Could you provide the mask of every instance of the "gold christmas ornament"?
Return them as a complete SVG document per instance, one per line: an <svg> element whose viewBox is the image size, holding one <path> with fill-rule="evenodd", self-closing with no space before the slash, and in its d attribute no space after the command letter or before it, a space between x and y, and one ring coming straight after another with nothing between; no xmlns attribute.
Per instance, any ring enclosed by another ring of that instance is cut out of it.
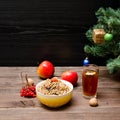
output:
<svg viewBox="0 0 120 120"><path fill-rule="evenodd" d="M104 29L94 29L93 32L93 39L94 43L98 44L103 43L104 43L104 37L105 33Z"/></svg>

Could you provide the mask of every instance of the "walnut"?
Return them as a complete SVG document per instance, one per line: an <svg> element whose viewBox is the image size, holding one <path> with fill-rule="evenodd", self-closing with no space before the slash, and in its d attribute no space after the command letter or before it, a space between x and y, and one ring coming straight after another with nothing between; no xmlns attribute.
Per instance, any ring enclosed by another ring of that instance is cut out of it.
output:
<svg viewBox="0 0 120 120"><path fill-rule="evenodd" d="M98 100L95 98L91 98L89 101L89 105L93 107L99 106L98 105Z"/></svg>

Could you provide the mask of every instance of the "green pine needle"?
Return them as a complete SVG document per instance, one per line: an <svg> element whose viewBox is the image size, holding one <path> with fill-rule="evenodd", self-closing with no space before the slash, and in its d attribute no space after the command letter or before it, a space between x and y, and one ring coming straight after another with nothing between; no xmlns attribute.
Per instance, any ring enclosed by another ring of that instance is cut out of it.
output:
<svg viewBox="0 0 120 120"><path fill-rule="evenodd" d="M109 71L111 74L116 73L119 69L120 71L120 56L116 57L118 58L108 60L107 63L107 67Z"/></svg>
<svg viewBox="0 0 120 120"><path fill-rule="evenodd" d="M102 7L97 10L95 14L98 20L96 25L93 25L93 27L90 27L86 33L86 36L91 43L93 45L89 46L91 45L86 45L84 46L84 50L85 52L94 56L103 57L107 58L109 60L111 59L109 58L115 58L111 60L111 63L110 61L107 64L108 67L110 71L110 73L113 73L119 69L120 69L119 63L119 59L116 60L116 57L120 55L120 8L116 9L109 8L111 7L105 9ZM112 40L109 42L107 42L99 44L95 44L92 37L93 37L93 30L95 29L104 29L106 33L111 33L113 36L113 40ZM107 62L107 60L105 61ZM115 62L114 60L115 59Z"/></svg>

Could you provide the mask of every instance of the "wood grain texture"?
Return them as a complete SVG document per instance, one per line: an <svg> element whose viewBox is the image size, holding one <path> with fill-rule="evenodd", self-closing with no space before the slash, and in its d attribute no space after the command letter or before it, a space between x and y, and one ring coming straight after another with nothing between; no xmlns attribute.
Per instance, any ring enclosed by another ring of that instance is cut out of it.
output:
<svg viewBox="0 0 120 120"><path fill-rule="evenodd" d="M57 65L74 65L72 66L82 65L82 61L86 56L83 50L84 45L89 43L85 37L85 33L89 27L96 23L95 11L101 6L106 7L110 6L114 8L119 7L119 0L115 2L109 0L101 1L91 0L88 5L88 0L31 0L26 0L22 1L18 0L0 0L0 56L0 66L27 66L27 65L31 66L35 66L44 59L48 59L52 61ZM97 60L102 66L102 61L101 63L99 59Z"/></svg>
<svg viewBox="0 0 120 120"><path fill-rule="evenodd" d="M119 120L120 116L120 75L119 73L115 75L110 75L107 70L106 67L98 67L100 68L100 72L98 90L98 98L99 106L97 107L90 107L88 104L88 99L83 98L82 93L81 79L81 75L82 67L55 67L55 76L59 77L60 78L61 73L66 70L71 69L76 70L78 73L79 77L78 82L78 86L74 87L72 100L69 103L62 107L55 109L51 109L46 107L40 103L38 101L36 98L32 98L32 99L20 97L19 92L21 88L21 81L19 77L19 76L21 72L29 74L27 75L33 79L34 79L35 83L36 84L41 81L42 81L38 76L36 71L38 67L0 67L0 120L20 120L25 119L36 120L41 119L46 120L50 119L51 120L57 120L55 119L62 120L75 120L73 119L80 120L80 119L87 120L115 120Z"/></svg>

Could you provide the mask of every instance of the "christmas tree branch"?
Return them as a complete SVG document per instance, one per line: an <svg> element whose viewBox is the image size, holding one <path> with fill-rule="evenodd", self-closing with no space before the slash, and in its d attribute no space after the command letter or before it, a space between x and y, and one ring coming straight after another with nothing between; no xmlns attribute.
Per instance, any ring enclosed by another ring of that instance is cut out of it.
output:
<svg viewBox="0 0 120 120"><path fill-rule="evenodd" d="M119 69L120 71L120 54L117 58L108 60L107 63L107 67L109 71L111 74L116 73Z"/></svg>

